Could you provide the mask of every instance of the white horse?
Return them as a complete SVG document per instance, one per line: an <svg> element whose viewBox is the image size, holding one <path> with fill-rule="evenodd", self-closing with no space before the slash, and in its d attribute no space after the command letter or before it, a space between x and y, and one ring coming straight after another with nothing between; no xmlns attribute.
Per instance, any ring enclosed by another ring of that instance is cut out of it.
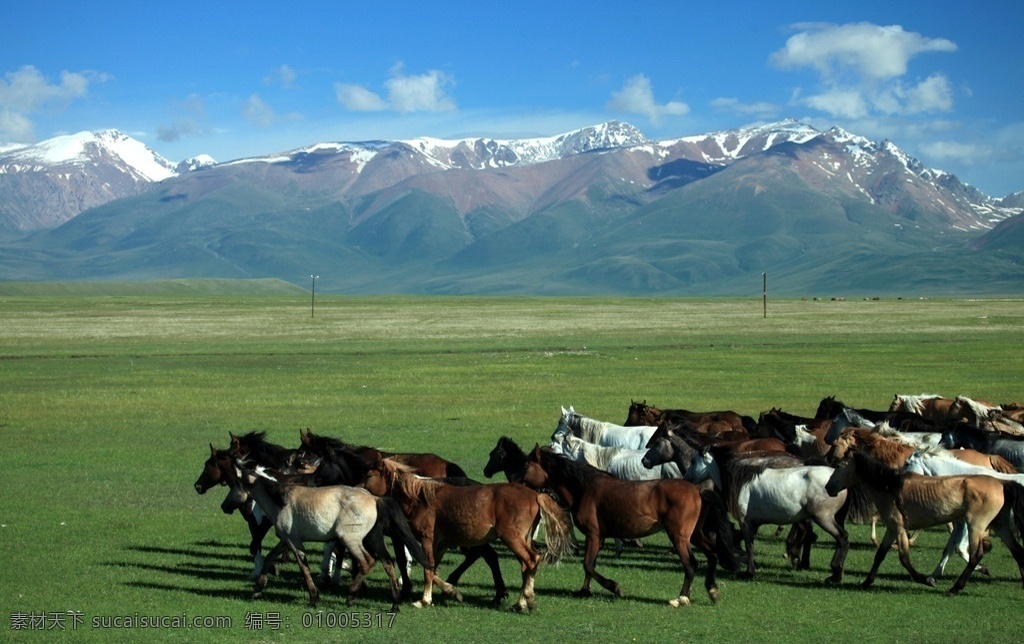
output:
<svg viewBox="0 0 1024 644"><path fill-rule="evenodd" d="M558 426L555 431L556 435L560 433L569 433L586 441L598 445L610 447L623 447L637 450L646 449L647 443L657 428L652 426L623 426L586 417L578 413L571 407L567 410L562 406L562 415Z"/></svg>
<svg viewBox="0 0 1024 644"><path fill-rule="evenodd" d="M711 448L703 450L695 457L685 473L686 480L697 483L710 479L727 500L730 511L739 523L745 541L748 558L747 576L753 578L755 571L753 543L758 529L763 524L784 525L812 520L835 539L836 545L830 566L832 573L825 583L841 583L845 560L849 547L848 534L844 526L847 511L845 490L833 497L826 492L825 485L834 472L833 468L826 466L805 466L797 459L787 455L782 456L745 458L728 456L724 450L717 450L717 459Z"/></svg>
<svg viewBox="0 0 1024 644"><path fill-rule="evenodd" d="M676 463L668 462L648 469L642 462L647 449L631 449L623 447L609 447L593 444L570 434L562 433L556 435L551 444L552 451L563 455L572 460L585 462L618 478L631 481L654 480L664 478L682 478L682 473Z"/></svg>

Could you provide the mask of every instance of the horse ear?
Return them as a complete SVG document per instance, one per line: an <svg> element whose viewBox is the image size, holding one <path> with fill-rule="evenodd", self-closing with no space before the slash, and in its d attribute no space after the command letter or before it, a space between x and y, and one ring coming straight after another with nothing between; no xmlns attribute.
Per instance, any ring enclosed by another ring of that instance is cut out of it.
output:
<svg viewBox="0 0 1024 644"><path fill-rule="evenodd" d="M304 430L300 429L300 443L305 446L309 444L309 427Z"/></svg>
<svg viewBox="0 0 1024 644"><path fill-rule="evenodd" d="M539 459L541 452L541 447L539 443L535 443L535 446L531 452L531 457L535 459Z"/></svg>
<svg viewBox="0 0 1024 644"><path fill-rule="evenodd" d="M215 458L217 454L217 450L215 447L211 442L210 444L211 456Z"/></svg>

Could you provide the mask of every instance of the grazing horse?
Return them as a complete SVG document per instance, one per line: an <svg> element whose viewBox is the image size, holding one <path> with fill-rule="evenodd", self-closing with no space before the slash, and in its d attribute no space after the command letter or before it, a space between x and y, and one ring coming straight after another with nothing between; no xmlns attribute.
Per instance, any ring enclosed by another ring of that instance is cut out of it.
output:
<svg viewBox="0 0 1024 644"><path fill-rule="evenodd" d="M894 543L898 545L900 561L916 582L932 586L936 585L935 579L920 573L911 565L907 529L918 529L960 521L966 521L970 556L966 567L948 593L955 594L962 590L984 554L982 539L985 529L991 526L1008 547L1017 564L1024 584L1024 549L1016 540L1013 533L1014 521L1019 532L1024 526L1024 488L1014 482L1000 480L990 476L959 475L935 477L918 475L889 467L858 450L846 465L837 468L825 487L829 494L837 494L854 485L861 484L873 499L886 525L886 531L877 549L872 567L861 586L866 589L872 585L882 562Z"/></svg>
<svg viewBox="0 0 1024 644"><path fill-rule="evenodd" d="M267 583L265 569L268 562L272 562L287 548L294 556L301 570L309 595L309 604L315 607L320 595L312 579L303 549L305 541L342 542L358 566L349 589L348 604L353 603L355 594L378 559L382 559L392 588L392 610L398 610L399 586L394 573L394 563L384 544L383 537L385 526L391 526L403 535L403 545L422 566L426 560L424 551L413 535L400 507L392 499L377 497L364 489L347 486L308 487L279 482L278 476L260 466L253 470L237 468L237 482L222 505L225 512L238 508L251 497L274 523L275 531L281 540L268 556L254 586L253 599L261 597Z"/></svg>
<svg viewBox="0 0 1024 644"><path fill-rule="evenodd" d="M251 538L249 547L250 555L254 561L254 569L249 578L256 580L262 569L264 558L262 551L262 542L272 526L272 523L261 510L256 507L252 499L238 508L240 514L247 523ZM204 467L194 486L198 494L202 495L212 487L218 485L229 485L234 479L233 473L234 463L233 458L229 450L219 450L210 444L211 455L204 463Z"/></svg>
<svg viewBox="0 0 1024 644"><path fill-rule="evenodd" d="M647 441L657 428L653 426L622 426L586 417L579 414L571 407L567 411L563 406L560 420L552 436L553 441L558 434L570 433L592 444L610 447L624 447L630 449L641 449L645 447Z"/></svg>
<svg viewBox="0 0 1024 644"><path fill-rule="evenodd" d="M574 595L581 597L591 596L590 584L593 578L617 597L623 594L620 584L596 571L596 559L605 539L609 537L627 539L642 537L665 530L684 569L684 581L679 595L668 603L674 607L690 604L690 591L695 574L695 566L692 558L691 540L708 558L704 584L713 603L717 602L719 594L715 576L720 558L725 569L735 570L736 556L733 550L732 529L720 497L713 490L701 490L691 483L680 479L660 479L652 481L623 481L585 463L579 463L541 449L539 445L531 452L524 481L534 489L553 489L571 510L574 521L586 537L583 565L585 574L583 585Z"/></svg>
<svg viewBox="0 0 1024 644"><path fill-rule="evenodd" d="M748 560L746 578L753 578L755 573L754 542L758 528L765 524L796 524L811 520L833 537L837 545L830 565L832 573L825 583L838 584L842 579L845 559L849 549L849 539L844 525L849 506L846 495L832 496L825 492L824 486L834 470L827 466L809 466L792 456L768 453L760 456L734 456L724 449L712 447L703 450L686 471L686 479L695 482L711 480L722 493L732 514L738 521L745 541Z"/></svg>
<svg viewBox="0 0 1024 644"><path fill-rule="evenodd" d="M648 467L642 462L647 452L643 449L632 449L621 447L605 447L593 444L568 434L558 434L550 447L552 452L563 455L572 460L587 463L620 479L636 481L664 478L683 478L681 469L673 462L664 462L656 466Z"/></svg>
<svg viewBox="0 0 1024 644"><path fill-rule="evenodd" d="M541 559L530 543L530 536L541 520L545 521L548 555L555 560L567 552L569 523L562 510L552 498L518 483L502 483L483 485L456 486L417 476L409 466L390 459L381 459L372 474L381 478L390 495L401 504L415 533L420 536L426 555L424 567L425 583L422 599L414 604L417 608L432 604L432 586L436 582L444 592L461 600L461 593L451 584L441 579L435 571L448 547L480 546L500 539L519 561L522 573L522 587L516 607L521 611L532 611L536 608L534 581Z"/></svg>
<svg viewBox="0 0 1024 644"><path fill-rule="evenodd" d="M693 424L699 431L712 433L726 431L733 431L753 433L756 427L756 421L751 417L742 415L730 410L705 412L695 412L683 409L675 409L661 410L642 401L638 402L632 399L624 425L629 426L642 425L657 426L664 420L686 421Z"/></svg>

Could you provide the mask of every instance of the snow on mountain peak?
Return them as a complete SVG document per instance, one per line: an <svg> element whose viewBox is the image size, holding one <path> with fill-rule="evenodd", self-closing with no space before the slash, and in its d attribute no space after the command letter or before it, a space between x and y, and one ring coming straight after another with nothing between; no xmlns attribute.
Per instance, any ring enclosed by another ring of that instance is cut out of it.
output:
<svg viewBox="0 0 1024 644"><path fill-rule="evenodd" d="M58 136L34 145L21 147L4 154L9 163L24 166L48 166L64 164L82 164L97 160L95 155L106 153L121 160L130 171L149 181L159 181L177 175L173 165L139 141L117 130L106 130L95 132L84 131L75 134Z"/></svg>

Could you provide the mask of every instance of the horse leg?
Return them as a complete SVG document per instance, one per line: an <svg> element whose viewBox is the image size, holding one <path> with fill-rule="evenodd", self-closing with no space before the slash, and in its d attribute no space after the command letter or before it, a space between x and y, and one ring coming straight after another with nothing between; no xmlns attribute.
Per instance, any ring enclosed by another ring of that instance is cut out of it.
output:
<svg viewBox="0 0 1024 644"><path fill-rule="evenodd" d="M494 606L499 607L508 593L507 588L504 582L500 568L500 563L497 553L489 543L465 549L466 558L447 579L450 584L457 585L462 573L482 557L491 571L495 589Z"/></svg>
<svg viewBox="0 0 1024 644"><path fill-rule="evenodd" d="M877 575L878 570L896 539L896 534L895 530L887 528L887 529L878 545L872 566L867 576L861 585L861 589L867 589L871 587Z"/></svg>
<svg viewBox="0 0 1024 644"><path fill-rule="evenodd" d="M502 540L513 553L520 563L522 576L522 585L519 599L516 603L516 609L521 612L535 612L536 606L534 583L537 570L542 557L523 539L517 539L512 535L502 535Z"/></svg>
<svg viewBox="0 0 1024 644"><path fill-rule="evenodd" d="M311 607L315 607L319 598L319 592L312 578L303 549L302 542L293 543L288 539L287 544L299 566L309 594L309 602Z"/></svg>
<svg viewBox="0 0 1024 644"><path fill-rule="evenodd" d="M922 574L915 569L910 561L909 552L910 545L909 540L909 536L905 528L900 525L897 535L897 543L900 562L908 572L915 582L934 587L936 584L935 579Z"/></svg>
<svg viewBox="0 0 1024 644"><path fill-rule="evenodd" d="M256 578L254 582L254 591L251 599L257 599L261 597L267 583L266 571L268 567L274 567L278 558L288 545L281 539L262 562Z"/></svg>
<svg viewBox="0 0 1024 644"><path fill-rule="evenodd" d="M352 567L353 578L349 586L347 604L350 605L354 603L356 594L376 562L370 553L366 551L360 539L350 537L342 539L358 568Z"/></svg>
<svg viewBox="0 0 1024 644"><path fill-rule="evenodd" d="M615 581L605 577L596 571L596 561L598 553L603 545L604 540L589 530L586 534L585 551L583 562L585 574L583 586L573 594L577 597L588 597L592 594L590 588L591 580L595 579L604 587L618 597L623 595L621 588Z"/></svg>
<svg viewBox="0 0 1024 644"><path fill-rule="evenodd" d="M689 606L691 602L691 593L692 583L695 576L695 567L693 561L692 552L688 535L681 535L672 530L669 534L672 545L678 556L684 571L684 580L678 597L668 601L669 605L674 608ZM717 568L717 556L712 545L706 543L706 538L700 537L706 544L701 550L708 556L707 571L705 578L705 586L713 604L717 603L719 594L715 577L715 572Z"/></svg>
<svg viewBox="0 0 1024 644"><path fill-rule="evenodd" d="M747 564L747 570L739 576L745 579L753 579L755 575L754 548L754 537L759 526L751 526L748 522L744 521L741 527L747 554L748 559Z"/></svg>
<svg viewBox="0 0 1024 644"><path fill-rule="evenodd" d="M1024 585L1024 547L1018 542L1016 538L1008 516L1005 514L991 525L996 529L996 533L1008 548L1017 563L1021 577L1022 583Z"/></svg>
<svg viewBox="0 0 1024 644"><path fill-rule="evenodd" d="M830 564L831 576L825 580L825 584L837 584L841 583L844 572L845 561L849 548L849 540L847 532L834 516L827 516L815 518L815 522L835 540L836 546Z"/></svg>
<svg viewBox="0 0 1024 644"><path fill-rule="evenodd" d="M982 530L969 525L968 528L970 557L964 570L948 592L951 596L960 592L966 584L968 579L980 561L984 553L981 535ZM934 585L934 579L931 584Z"/></svg>
<svg viewBox="0 0 1024 644"><path fill-rule="evenodd" d="M250 554L253 559L254 567L249 579L255 580L261 574L265 558L262 553L262 542L266 535L272 527L272 522L260 513L259 517L255 516L252 512L242 513L247 523L251 538L249 548Z"/></svg>

